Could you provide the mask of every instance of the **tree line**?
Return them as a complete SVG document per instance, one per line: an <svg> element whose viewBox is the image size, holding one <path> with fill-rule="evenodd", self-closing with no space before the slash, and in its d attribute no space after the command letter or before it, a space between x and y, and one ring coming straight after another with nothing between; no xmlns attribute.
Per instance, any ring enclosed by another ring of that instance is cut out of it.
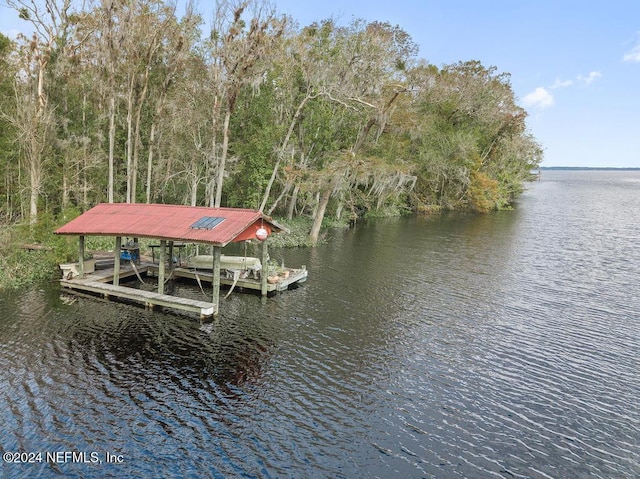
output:
<svg viewBox="0 0 640 479"><path fill-rule="evenodd" d="M418 47L402 28L383 22L367 22L357 19L344 26L329 18L301 27L265 0L217 0L207 22L190 2L179 12L176 3L157 0L97 0L76 5L70 0L4 0L32 27L33 35L12 40L0 34L0 169L2 173L0 213L5 223L27 220L35 224L41 212L57 214L69 209L84 210L99 202L145 202L254 208L288 218L305 215L313 219L310 235L315 242L324 216L353 219L374 211L466 209L484 212L509 206L542 159L542 149L526 128L526 112L517 105L508 74L471 60L437 67L418 57Z"/></svg>

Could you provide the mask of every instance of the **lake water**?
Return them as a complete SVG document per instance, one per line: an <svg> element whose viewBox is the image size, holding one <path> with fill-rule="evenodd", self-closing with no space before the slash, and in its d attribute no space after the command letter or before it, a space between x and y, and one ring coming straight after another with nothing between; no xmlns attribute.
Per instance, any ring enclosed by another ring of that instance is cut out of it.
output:
<svg viewBox="0 0 640 479"><path fill-rule="evenodd" d="M198 319L83 298L66 305L55 283L0 297L0 446L3 452L32 452L31 464L0 463L0 477L122 478L127 477L224 478L228 477L293 478L640 478L640 172L582 171L543 171L541 182L532 183L513 211L490 214L378 220L333 233L326 246L271 252L291 266L306 264L310 272L307 284L263 302L256 295L234 293L222 303L218 322L201 325ZM181 294L201 295L197 286L178 286Z"/></svg>

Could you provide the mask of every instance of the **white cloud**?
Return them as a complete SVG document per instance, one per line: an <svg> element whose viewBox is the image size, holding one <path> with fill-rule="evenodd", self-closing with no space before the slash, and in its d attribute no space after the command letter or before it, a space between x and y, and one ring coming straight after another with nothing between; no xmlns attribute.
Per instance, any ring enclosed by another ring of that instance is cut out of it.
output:
<svg viewBox="0 0 640 479"><path fill-rule="evenodd" d="M575 80L562 80L558 77L553 84L547 87L538 87L533 91L525 96L522 100L523 105L526 107L541 109L549 108L555 104L555 99L550 90L554 90L571 87L579 83L587 86L603 76L601 72L597 71L592 71L587 75L577 75Z"/></svg>
<svg viewBox="0 0 640 479"><path fill-rule="evenodd" d="M548 88L552 89L563 88L571 86L574 82L571 80L564 80L556 79L555 83L551 86Z"/></svg>
<svg viewBox="0 0 640 479"><path fill-rule="evenodd" d="M638 44L631 50L623 56L623 61L626 62L640 62L640 44Z"/></svg>
<svg viewBox="0 0 640 479"><path fill-rule="evenodd" d="M532 92L526 95L522 100L524 105L528 107L541 108L546 108L552 106L554 103L554 99L552 95L543 87L538 87Z"/></svg>
<svg viewBox="0 0 640 479"><path fill-rule="evenodd" d="M592 83L597 79L602 77L602 73L597 71L592 71L585 77L581 75L577 76L578 81L584 82L586 85L590 85Z"/></svg>

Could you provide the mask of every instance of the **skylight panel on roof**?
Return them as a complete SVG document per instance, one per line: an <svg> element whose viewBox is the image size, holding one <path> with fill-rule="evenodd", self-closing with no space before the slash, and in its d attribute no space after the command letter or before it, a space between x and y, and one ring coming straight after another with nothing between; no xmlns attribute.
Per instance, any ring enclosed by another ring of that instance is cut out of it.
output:
<svg viewBox="0 0 640 479"><path fill-rule="evenodd" d="M206 216L201 218L190 226L191 229L196 229L211 230L221 223L226 218L220 217L210 217Z"/></svg>

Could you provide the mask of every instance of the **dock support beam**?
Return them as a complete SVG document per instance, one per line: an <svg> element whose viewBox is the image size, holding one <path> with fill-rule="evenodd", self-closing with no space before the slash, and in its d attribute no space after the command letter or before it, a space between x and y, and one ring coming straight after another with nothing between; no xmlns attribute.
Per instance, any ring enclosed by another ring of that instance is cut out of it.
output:
<svg viewBox="0 0 640 479"><path fill-rule="evenodd" d="M267 241L266 239L261 243L262 257L261 259L262 267L260 274L261 286L261 296L267 296L267 288L268 266L268 254Z"/></svg>
<svg viewBox="0 0 640 479"><path fill-rule="evenodd" d="M121 259L121 255L122 239L119 235L116 239L115 247L114 262L114 268L113 285L119 286L120 273Z"/></svg>
<svg viewBox="0 0 640 479"><path fill-rule="evenodd" d="M164 294L165 265L166 261L166 240L160 240L160 252L158 274L158 294Z"/></svg>
<svg viewBox="0 0 640 479"><path fill-rule="evenodd" d="M84 272L84 267L85 245L85 236L81 235L79 238L79 276L82 280L85 277Z"/></svg>
<svg viewBox="0 0 640 479"><path fill-rule="evenodd" d="M168 257L169 261L168 263L169 273L169 277L171 278L174 265L173 261L174 255L174 242L169 240L168 245Z"/></svg>
<svg viewBox="0 0 640 479"><path fill-rule="evenodd" d="M217 318L219 311L220 281L221 247L215 246L213 248L212 282L213 294L212 300L213 304L213 316Z"/></svg>

